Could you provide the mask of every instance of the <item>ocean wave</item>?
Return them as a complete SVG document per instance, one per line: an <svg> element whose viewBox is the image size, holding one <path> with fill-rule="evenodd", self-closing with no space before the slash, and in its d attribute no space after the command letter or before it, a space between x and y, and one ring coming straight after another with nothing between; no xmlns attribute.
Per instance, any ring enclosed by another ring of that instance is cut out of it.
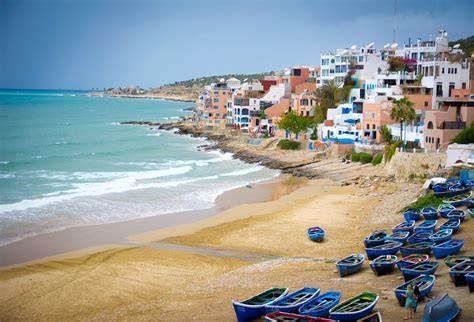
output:
<svg viewBox="0 0 474 322"><path fill-rule="evenodd" d="M233 171L228 173L224 173L219 175L220 176L226 177L227 176L241 176L252 173L260 171L265 167L261 166L257 166L251 168Z"/></svg>
<svg viewBox="0 0 474 322"><path fill-rule="evenodd" d="M0 205L0 213L3 213L41 207L46 205L80 197L102 195L112 193L118 193L133 190L162 187L170 187L190 182L195 182L191 180L202 180L207 178L201 178L191 179L187 181L180 180L154 183L138 182L163 177L184 174L192 170L192 167L185 167L173 168L161 170L136 172L128 172L122 173L123 177L103 182L75 183L71 185L75 188L62 191L60 195L53 195L53 193L43 198L31 199L27 199L14 203Z"/></svg>
<svg viewBox="0 0 474 322"><path fill-rule="evenodd" d="M0 173L0 179L7 179L14 178L17 176L13 173Z"/></svg>
<svg viewBox="0 0 474 322"><path fill-rule="evenodd" d="M219 151L210 151L207 153L217 155L217 157L209 159L195 160L172 160L162 163L162 165L167 166L174 166L191 165L195 165L200 167L202 166L206 166L213 163L217 163L232 160L233 158L233 154L228 152L224 153Z"/></svg>
<svg viewBox="0 0 474 322"><path fill-rule="evenodd" d="M151 133L145 135L147 136L154 136L158 137L162 135L162 133L157 132L155 133Z"/></svg>
<svg viewBox="0 0 474 322"><path fill-rule="evenodd" d="M5 165L10 163L10 161L0 161L0 165Z"/></svg>

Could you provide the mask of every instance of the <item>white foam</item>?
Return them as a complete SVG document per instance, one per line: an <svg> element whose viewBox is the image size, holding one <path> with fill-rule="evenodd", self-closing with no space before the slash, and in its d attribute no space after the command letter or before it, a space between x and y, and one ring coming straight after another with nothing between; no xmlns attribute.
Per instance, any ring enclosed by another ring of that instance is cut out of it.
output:
<svg viewBox="0 0 474 322"><path fill-rule="evenodd" d="M112 193L117 193L126 191L158 187L169 187L183 183L179 181L171 181L160 183L141 183L136 181L141 180L148 180L163 177L184 174L192 170L190 166L149 171L114 173L115 174L121 174L122 177L113 180L102 182L76 183L72 185L75 188L64 191L59 195L53 195L53 193L43 198L31 199L26 199L16 203L0 205L0 213L23 210L31 208L38 208L50 204L79 197L100 195Z"/></svg>
<svg viewBox="0 0 474 322"><path fill-rule="evenodd" d="M220 176L241 176L252 173L260 171L265 167L261 166L257 166L251 168L239 170L233 171L228 173L220 174Z"/></svg>
<svg viewBox="0 0 474 322"><path fill-rule="evenodd" d="M158 132L156 133L150 133L145 136L154 136L158 137L162 135L163 134Z"/></svg>
<svg viewBox="0 0 474 322"><path fill-rule="evenodd" d="M5 165L11 163L8 161L0 161L0 164Z"/></svg>
<svg viewBox="0 0 474 322"><path fill-rule="evenodd" d="M16 177L15 174L11 173L0 173L0 179L5 179L14 178Z"/></svg>

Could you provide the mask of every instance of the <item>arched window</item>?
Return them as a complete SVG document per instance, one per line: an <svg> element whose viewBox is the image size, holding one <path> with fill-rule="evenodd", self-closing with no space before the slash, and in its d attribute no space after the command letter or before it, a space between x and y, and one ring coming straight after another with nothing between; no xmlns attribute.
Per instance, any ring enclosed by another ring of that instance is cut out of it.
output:
<svg viewBox="0 0 474 322"><path fill-rule="evenodd" d="M429 121L427 125L428 130L429 129L433 129L433 125L432 121Z"/></svg>

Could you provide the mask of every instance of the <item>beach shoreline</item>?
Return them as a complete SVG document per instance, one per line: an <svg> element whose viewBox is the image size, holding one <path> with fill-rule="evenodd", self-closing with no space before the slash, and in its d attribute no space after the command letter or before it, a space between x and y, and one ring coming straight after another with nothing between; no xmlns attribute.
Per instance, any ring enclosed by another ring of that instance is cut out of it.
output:
<svg viewBox="0 0 474 322"><path fill-rule="evenodd" d="M210 217L243 203L248 204L273 200L306 184L306 180L292 177L288 175L280 174L278 176L245 186L225 191L218 196L211 208L170 213L124 221L94 225L75 226L51 232L42 233L16 241L0 247L0 268L14 265L18 265L53 257L108 245L116 245L130 246L129 236L144 234L151 231L166 229L173 229L177 226L194 223Z"/></svg>

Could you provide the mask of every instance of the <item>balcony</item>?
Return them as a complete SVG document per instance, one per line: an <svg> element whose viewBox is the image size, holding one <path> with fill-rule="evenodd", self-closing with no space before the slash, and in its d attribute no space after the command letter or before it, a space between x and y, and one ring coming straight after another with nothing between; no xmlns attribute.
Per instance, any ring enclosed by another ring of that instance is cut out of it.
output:
<svg viewBox="0 0 474 322"><path fill-rule="evenodd" d="M441 129L454 130L460 130L465 129L466 125L466 122L452 121L444 121L442 124Z"/></svg>
<svg viewBox="0 0 474 322"><path fill-rule="evenodd" d="M261 111L250 111L250 117L260 117L261 115Z"/></svg>

